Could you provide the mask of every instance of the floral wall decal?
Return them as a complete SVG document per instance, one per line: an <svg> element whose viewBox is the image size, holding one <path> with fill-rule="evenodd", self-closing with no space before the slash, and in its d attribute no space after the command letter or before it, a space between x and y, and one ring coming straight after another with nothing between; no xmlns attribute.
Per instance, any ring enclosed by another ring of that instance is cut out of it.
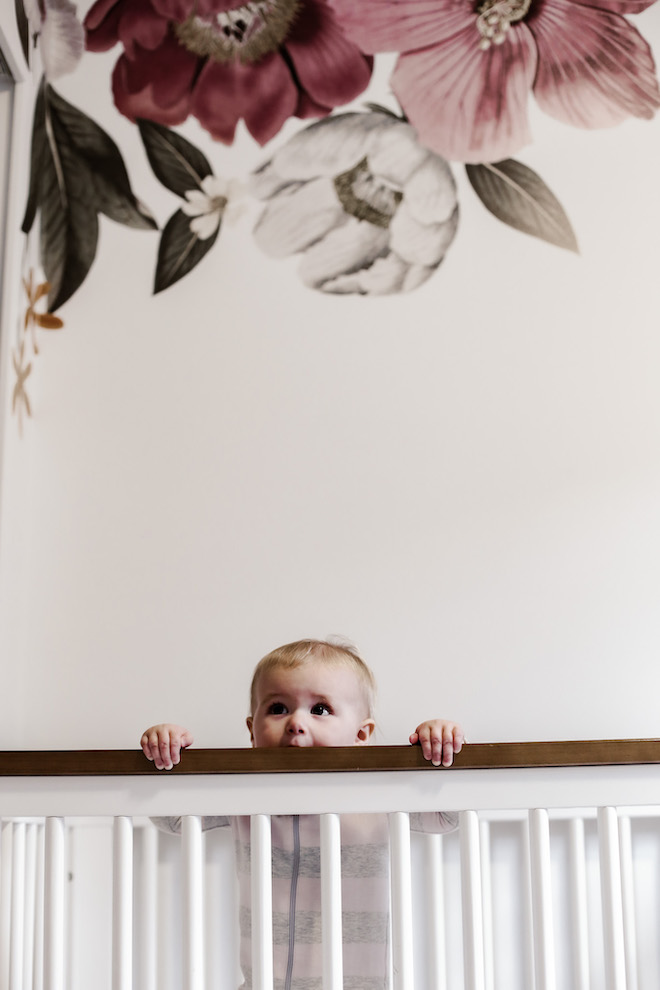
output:
<svg viewBox="0 0 660 990"><path fill-rule="evenodd" d="M147 156L154 173L161 183L184 200L182 206L170 219L164 229L160 242L154 287L154 292L160 292L181 278L196 266L215 243L224 211L228 203L227 184L213 175L210 164L202 152L181 136L162 125L141 119L138 123Z"/></svg>
<svg viewBox="0 0 660 990"><path fill-rule="evenodd" d="M577 252L578 247L574 232L560 203L535 172L519 162L512 160L506 160L498 163L467 165L466 170L468 178L475 191L486 207L499 219L514 228L566 249Z"/></svg>
<svg viewBox="0 0 660 990"><path fill-rule="evenodd" d="M401 4L376 0L333 0L333 5L346 29L366 53L401 52L391 80L392 88L423 143L448 159L473 163L498 161L517 152L531 139L528 121L528 96L532 91L541 109L565 123L586 128L608 127L632 116L651 118L660 104L660 96L654 61L648 44L625 17L650 7L655 0L616 0L581 4L570 0L488 0L474 4L468 0L405 0Z"/></svg>
<svg viewBox="0 0 660 990"><path fill-rule="evenodd" d="M98 214L103 213L117 222L140 229L153 229L157 224L132 192L123 160L115 143L95 122L65 100L44 80L40 88L35 109L32 144L29 197L22 229L27 235L32 228L37 210L40 214L40 256L50 286L49 309L55 310L65 303L83 282L95 257L98 238Z"/></svg>
<svg viewBox="0 0 660 990"><path fill-rule="evenodd" d="M85 46L85 36L83 27L77 17L75 4L67 0L25 0L24 9L31 38L38 40L45 75L51 80L56 79L73 71L82 57Z"/></svg>
<svg viewBox="0 0 660 990"><path fill-rule="evenodd" d="M250 133L262 145L274 137L289 117L319 117L357 97L366 87L371 75L371 61L344 32L330 4L323 0L251 0L247 4L219 0L152 0L137 7L133 0L97 0L85 19L89 51L104 51L121 42L123 50L113 72L113 94L118 109L131 119L146 118L169 126L181 123L192 113L215 139L231 144L238 121L243 118Z"/></svg>
<svg viewBox="0 0 660 990"><path fill-rule="evenodd" d="M39 301L47 297L51 287L47 281L39 284L34 284L33 273L31 269L27 279L22 280L27 299L27 303L24 320L23 331L24 336L30 333L32 348L36 355L39 351L36 336L36 327L47 330L60 330L64 325L62 319L49 312L39 312L36 307Z"/></svg>
<svg viewBox="0 0 660 990"><path fill-rule="evenodd" d="M26 381L32 370L32 363L26 360L26 343L29 336L33 354L37 355L39 351L36 336L36 328L47 330L60 330L64 325L63 321L52 313L37 311L37 304L47 297L50 287L49 283L34 284L33 271L30 270L28 277L22 280L27 300L23 324L19 342L12 355L13 364L16 377L12 397L12 410L18 417L19 431L22 431L23 413L31 416L31 407L25 385Z"/></svg>
<svg viewBox="0 0 660 990"><path fill-rule="evenodd" d="M454 237L458 222L458 206L454 178L446 161L420 145L412 127L389 113L375 112L336 115L309 126L290 139L253 177L253 192L267 203L254 231L258 245L273 258L302 252L300 272L304 284L324 292L374 294L409 291L426 281L441 262Z"/></svg>
<svg viewBox="0 0 660 990"><path fill-rule="evenodd" d="M35 101L29 194L22 231L39 237L38 255L51 313L66 303L82 286L98 253L99 215L142 232L160 230L154 261L153 293L172 290L211 253L218 240L233 237L224 221L240 202L252 206L254 248L273 260L297 255L302 286L323 294L370 296L405 293L418 289L436 274L459 232L459 219L478 202L504 225L563 251L578 252L578 236L559 197L533 168L512 156L533 139L528 117L532 102L561 123L584 129L611 127L630 117L652 119L660 104L656 66L650 46L630 19L652 5L650 0L600 0L581 5L570 0L486 0L476 6L465 0L248 0L143 0L95 0L81 23L70 0L28 0L16 12L38 47L44 71ZM85 111L62 97L51 82L115 47L119 53L106 83L119 113L134 125L134 146L120 145ZM133 191L124 157L137 149L145 157L157 182L179 199L178 208L159 223ZM229 179L226 161L238 137L244 127L256 149L264 147L261 163ZM385 106L369 101L368 88L384 53L394 53ZM202 127L206 150L177 129L191 122ZM477 199L466 198L457 179L463 172Z"/></svg>

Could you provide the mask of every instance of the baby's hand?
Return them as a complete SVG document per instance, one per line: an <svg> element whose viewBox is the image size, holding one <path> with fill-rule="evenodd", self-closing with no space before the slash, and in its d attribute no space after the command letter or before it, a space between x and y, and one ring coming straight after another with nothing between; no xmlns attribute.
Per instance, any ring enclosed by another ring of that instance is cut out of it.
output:
<svg viewBox="0 0 660 990"><path fill-rule="evenodd" d="M170 769L180 762L181 750L191 745L194 741L191 733L183 727L172 724L160 724L148 728L141 737L140 744L145 755L150 761L154 762L157 769Z"/></svg>
<svg viewBox="0 0 660 990"><path fill-rule="evenodd" d="M458 723L442 719L433 719L421 723L410 736L410 744L420 743L424 758L431 761L436 766L450 766L453 761L454 754L459 753L465 740L463 730Z"/></svg>

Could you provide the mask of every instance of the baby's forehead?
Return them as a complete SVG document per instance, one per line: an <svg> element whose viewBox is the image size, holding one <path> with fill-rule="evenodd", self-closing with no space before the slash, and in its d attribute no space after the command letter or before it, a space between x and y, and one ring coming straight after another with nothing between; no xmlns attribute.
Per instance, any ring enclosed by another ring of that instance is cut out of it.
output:
<svg viewBox="0 0 660 990"><path fill-rule="evenodd" d="M328 661L311 658L305 662L293 666L277 665L261 672L255 684L256 693L259 698L282 689L294 689L322 694L349 689L357 693L361 688L361 682L358 673L351 665L338 661Z"/></svg>

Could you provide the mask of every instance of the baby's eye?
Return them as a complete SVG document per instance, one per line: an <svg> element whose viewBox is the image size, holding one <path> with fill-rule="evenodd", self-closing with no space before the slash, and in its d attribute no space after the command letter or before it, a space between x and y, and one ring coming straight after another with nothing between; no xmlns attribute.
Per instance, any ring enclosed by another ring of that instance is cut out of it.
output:
<svg viewBox="0 0 660 990"><path fill-rule="evenodd" d="M328 705L319 702L313 705L310 712L314 715L322 715L331 714L331 710Z"/></svg>
<svg viewBox="0 0 660 990"><path fill-rule="evenodd" d="M273 702L269 707L268 712L269 714L278 715L286 713L286 706L281 702Z"/></svg>

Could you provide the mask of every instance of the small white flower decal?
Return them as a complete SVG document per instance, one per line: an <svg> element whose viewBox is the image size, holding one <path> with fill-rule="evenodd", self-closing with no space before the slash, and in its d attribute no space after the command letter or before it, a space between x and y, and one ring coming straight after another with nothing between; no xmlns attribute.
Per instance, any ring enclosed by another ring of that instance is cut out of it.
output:
<svg viewBox="0 0 660 990"><path fill-rule="evenodd" d="M237 202L245 193L244 185L237 180L227 180L208 174L201 182L201 189L192 189L185 192L186 201L181 207L183 213L192 218L190 222L190 229L202 240L207 240L213 235L230 208L234 218L238 214Z"/></svg>

